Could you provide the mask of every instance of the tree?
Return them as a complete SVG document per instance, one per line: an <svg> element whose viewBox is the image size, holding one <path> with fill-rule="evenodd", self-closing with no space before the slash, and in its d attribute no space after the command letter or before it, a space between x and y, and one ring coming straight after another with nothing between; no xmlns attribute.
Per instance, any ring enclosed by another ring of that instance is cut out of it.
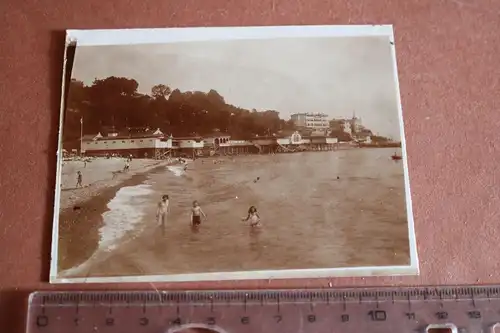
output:
<svg viewBox="0 0 500 333"><path fill-rule="evenodd" d="M371 138L372 142L377 143L386 143L390 141L390 139L382 136L374 135L375 136L371 136Z"/></svg>
<svg viewBox="0 0 500 333"><path fill-rule="evenodd" d="M143 127L160 128L163 132L177 136L188 136L196 134L202 136L210 134L217 128L222 132L228 132L235 139L249 139L257 136L266 136L281 133L288 134L298 130L293 121L281 119L278 110L259 111L255 109L246 109L226 103L224 98L216 90L212 89L207 92L195 91L188 91L182 92L178 89L172 89L166 85L160 84L153 87L150 95L138 93L138 83L133 79L121 77L109 77L104 79L96 79L91 86L85 86L82 81L72 80L69 85L67 104L63 134L65 145L69 142L79 145L80 127L80 118L84 118L83 130L84 134L96 134L100 132L104 134L111 127L120 132L128 132L130 128L139 128ZM341 141L351 141L352 137L339 127L338 131L334 129L330 136L337 137Z"/></svg>
<svg viewBox="0 0 500 333"><path fill-rule="evenodd" d="M105 127L123 128L131 125L129 120L135 117L134 113L140 112L140 110L135 109L136 99L143 95L137 94L138 82L132 79L120 77L110 77L103 79L96 79L89 88L90 108L86 123L87 129L91 129L95 132L99 132Z"/></svg>
<svg viewBox="0 0 500 333"><path fill-rule="evenodd" d="M330 137L335 138L337 138L339 142L349 142L353 140L352 136L348 133L341 130L332 130L331 134L330 132Z"/></svg>
<svg viewBox="0 0 500 333"><path fill-rule="evenodd" d="M339 119L329 120L329 126L331 130L336 131L341 131L344 129L345 121L346 120Z"/></svg>
<svg viewBox="0 0 500 333"><path fill-rule="evenodd" d="M294 121L290 119L291 120L284 121L282 130L295 130L296 128L295 122Z"/></svg>
<svg viewBox="0 0 500 333"><path fill-rule="evenodd" d="M225 106L226 104L224 99L216 90L212 89L207 93L208 102L214 106Z"/></svg>
<svg viewBox="0 0 500 333"><path fill-rule="evenodd" d="M64 116L65 126L63 132L63 139L66 143L71 141L78 142L80 137L80 122L82 118L86 118L89 110L89 104L88 87L85 86L83 82L73 79L69 82L68 93L66 100L66 111Z"/></svg>
<svg viewBox="0 0 500 333"><path fill-rule="evenodd" d="M169 97L169 101L176 102L181 102L183 98L183 95L179 89L174 89L171 93Z"/></svg>
<svg viewBox="0 0 500 333"><path fill-rule="evenodd" d="M112 76L104 79L95 79L91 87L94 92L98 92L108 94L114 96L119 96L117 95L126 96L132 96L137 93L138 83L136 80L122 77L116 77Z"/></svg>
<svg viewBox="0 0 500 333"><path fill-rule="evenodd" d="M75 79L72 79L69 84L68 95L66 101L66 108L76 111L81 108L85 101L88 101L88 89L83 82Z"/></svg>
<svg viewBox="0 0 500 333"><path fill-rule="evenodd" d="M172 92L171 88L163 84L160 84L153 86L151 90L152 97L156 99L161 98L166 99Z"/></svg>

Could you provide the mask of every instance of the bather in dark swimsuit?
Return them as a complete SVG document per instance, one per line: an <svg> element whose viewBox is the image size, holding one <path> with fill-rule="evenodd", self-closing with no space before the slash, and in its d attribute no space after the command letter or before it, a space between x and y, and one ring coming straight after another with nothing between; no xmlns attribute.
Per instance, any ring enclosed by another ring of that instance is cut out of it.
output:
<svg viewBox="0 0 500 333"><path fill-rule="evenodd" d="M193 226L197 226L201 224L201 216L197 215L199 216L193 215L192 220L192 222Z"/></svg>

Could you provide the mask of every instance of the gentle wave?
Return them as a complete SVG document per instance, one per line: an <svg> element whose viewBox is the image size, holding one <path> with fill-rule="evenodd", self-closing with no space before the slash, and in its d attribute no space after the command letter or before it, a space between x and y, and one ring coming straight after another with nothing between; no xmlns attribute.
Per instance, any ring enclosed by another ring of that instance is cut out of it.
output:
<svg viewBox="0 0 500 333"><path fill-rule="evenodd" d="M141 185L120 188L116 195L107 205L110 210L102 214L104 224L99 230L100 237L99 246L100 249L106 249L110 250L115 248L117 241L121 239L127 232L135 229L137 224L141 222L146 213L144 209L140 209L147 203L147 196L153 193L151 185Z"/></svg>
<svg viewBox="0 0 500 333"><path fill-rule="evenodd" d="M179 177L185 174L184 167L185 166L168 166L167 169L172 172L175 176Z"/></svg>

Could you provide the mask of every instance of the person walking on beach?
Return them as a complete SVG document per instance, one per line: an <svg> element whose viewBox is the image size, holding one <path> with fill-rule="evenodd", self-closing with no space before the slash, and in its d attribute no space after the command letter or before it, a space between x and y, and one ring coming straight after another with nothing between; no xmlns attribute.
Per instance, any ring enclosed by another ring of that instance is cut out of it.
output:
<svg viewBox="0 0 500 333"><path fill-rule="evenodd" d="M257 210L255 206L251 206L248 211L248 214L246 218L242 218L242 221L249 221L250 219L250 226L253 227L257 227L261 226L260 221L260 217L257 212Z"/></svg>
<svg viewBox="0 0 500 333"><path fill-rule="evenodd" d="M202 216L206 219L208 218L201 208L197 200L193 201L193 206L191 210L191 222L193 227L196 227L200 225L201 223L201 216Z"/></svg>
<svg viewBox="0 0 500 333"><path fill-rule="evenodd" d="M82 182L82 175L81 171L78 171L77 174L77 179L76 188L81 187L83 187Z"/></svg>
<svg viewBox="0 0 500 333"><path fill-rule="evenodd" d="M169 196L167 195L163 195L161 201L158 203L157 208L157 212L156 214L158 225L164 228L166 223L167 217L167 215L169 211Z"/></svg>
<svg viewBox="0 0 500 333"><path fill-rule="evenodd" d="M125 165L123 171L125 172L129 171L130 165L130 163L128 159L127 160L125 163Z"/></svg>

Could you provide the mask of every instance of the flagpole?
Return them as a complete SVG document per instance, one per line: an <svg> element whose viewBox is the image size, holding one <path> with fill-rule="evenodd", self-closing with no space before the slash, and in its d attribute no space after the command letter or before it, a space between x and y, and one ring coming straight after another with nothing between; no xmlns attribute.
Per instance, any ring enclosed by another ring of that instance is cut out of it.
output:
<svg viewBox="0 0 500 333"><path fill-rule="evenodd" d="M83 115L80 120L81 125L81 129L80 144L80 156L82 156L83 142Z"/></svg>

